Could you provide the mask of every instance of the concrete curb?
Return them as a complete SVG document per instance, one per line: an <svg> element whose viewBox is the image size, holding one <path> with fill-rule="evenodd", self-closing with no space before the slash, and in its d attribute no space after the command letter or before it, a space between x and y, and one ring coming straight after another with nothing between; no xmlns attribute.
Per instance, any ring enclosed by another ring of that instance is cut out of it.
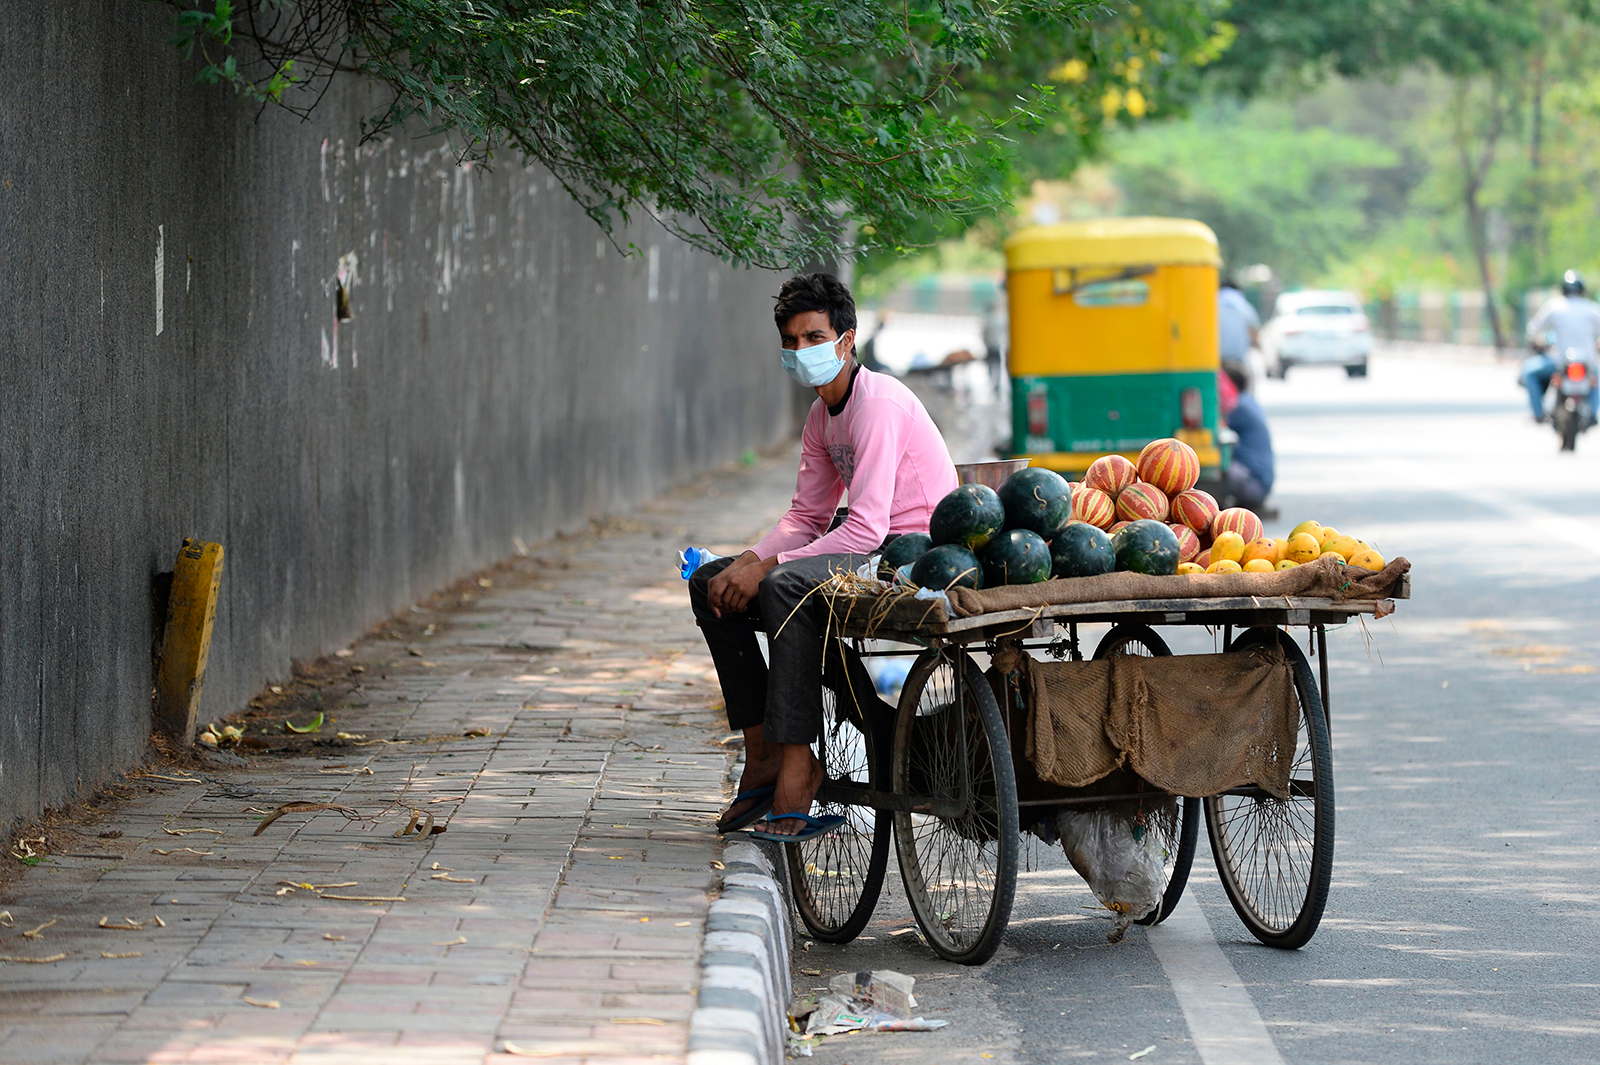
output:
<svg viewBox="0 0 1600 1065"><path fill-rule="evenodd" d="M777 875L777 866L764 848L750 841L728 843L723 856L722 896L710 906L700 967L700 987L697 1004L690 1020L687 1065L777 1065L785 1060L788 1036L786 1010L791 997L789 962L791 943L788 897Z"/></svg>

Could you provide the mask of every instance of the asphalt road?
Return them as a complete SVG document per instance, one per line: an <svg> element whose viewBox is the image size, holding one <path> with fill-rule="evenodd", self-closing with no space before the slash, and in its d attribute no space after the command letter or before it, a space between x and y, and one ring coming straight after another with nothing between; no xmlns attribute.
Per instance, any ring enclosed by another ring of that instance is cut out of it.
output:
<svg viewBox="0 0 1600 1065"><path fill-rule="evenodd" d="M818 1064L1126 1061L1157 1063L1360 1062L1571 1062L1600 1060L1600 831L1600 709L1600 431L1581 438L1577 454L1558 454L1554 433L1530 421L1510 363L1387 355L1374 358L1371 378L1351 381L1338 371L1302 370L1260 389L1277 441L1276 534L1312 517L1413 560L1413 597L1391 618L1330 632L1337 841L1331 897L1317 937L1297 952L1258 946L1222 895L1203 830L1188 894L1169 927L1106 944L1107 916L1058 850L1032 844L1005 945L989 964L972 970L943 963L919 941L892 862L884 897L862 939L843 948L816 943L796 953L796 989L820 986L833 971L889 968L916 976L923 1015L953 1021L941 1032L838 1036L815 1049ZM1172 639L1176 652L1209 650L1209 636Z"/></svg>

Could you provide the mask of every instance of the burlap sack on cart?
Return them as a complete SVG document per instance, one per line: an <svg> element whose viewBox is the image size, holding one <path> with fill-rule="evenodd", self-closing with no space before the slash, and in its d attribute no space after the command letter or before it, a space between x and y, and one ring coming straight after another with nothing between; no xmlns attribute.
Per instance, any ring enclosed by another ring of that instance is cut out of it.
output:
<svg viewBox="0 0 1600 1065"><path fill-rule="evenodd" d="M1148 658L1131 655L1081 663L1029 661L1027 671L1030 713L1024 751L1042 780L1067 787L1083 787L1126 764L1146 781L1173 794L1194 797L1215 795L1234 787L1256 784L1278 798L1286 798L1300 713L1290 668L1281 648L1275 645L1226 654Z"/></svg>
<svg viewBox="0 0 1600 1065"><path fill-rule="evenodd" d="M1318 597L1336 600L1379 599L1390 596L1400 578L1410 570L1410 562L1402 557L1389 562L1381 572L1373 573L1347 566L1330 556L1294 568L1267 573L1209 574L1157 576L1123 572L977 590L957 588L947 592L953 614L958 617L1054 605L1125 600L1242 597Z"/></svg>

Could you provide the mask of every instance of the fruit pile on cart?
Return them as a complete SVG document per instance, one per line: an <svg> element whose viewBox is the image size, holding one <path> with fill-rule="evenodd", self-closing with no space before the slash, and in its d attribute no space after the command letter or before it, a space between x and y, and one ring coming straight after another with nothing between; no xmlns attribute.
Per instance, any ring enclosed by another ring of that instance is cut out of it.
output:
<svg viewBox="0 0 1600 1065"><path fill-rule="evenodd" d="M978 965L994 954L1007 928L1025 832L1062 845L1103 904L1117 912L1114 939L1131 922L1154 925L1172 912L1186 885L1202 820L1226 895L1246 927L1264 944L1296 949L1314 935L1328 897L1334 846L1334 794L1330 751L1327 629L1367 615L1383 617L1410 593L1407 561L1383 562L1371 546L1309 522L1281 541L1266 541L1259 524L1190 496L1193 512L1177 521L1213 559L1210 570L1178 572L1188 545L1163 519L1192 486L1187 469L1164 490L1141 475L1151 466L1142 455L1119 485L1072 484L1021 462L961 466L963 484L938 508L927 540L894 540L874 572L842 573L823 587L833 619L823 673L824 722L814 749L825 770L815 813L845 818L835 832L785 848L797 910L812 937L841 944L860 934L877 902L893 847L913 914L928 945L950 961ZM1158 629L1201 626L1213 633L1214 653L1174 656ZM914 658L892 703L874 688L874 658ZM1100 498L1125 511L1163 511L1103 530ZM1080 629L1110 624L1092 648L1080 643ZM1185 467L1181 453L1158 447L1158 462Z"/></svg>

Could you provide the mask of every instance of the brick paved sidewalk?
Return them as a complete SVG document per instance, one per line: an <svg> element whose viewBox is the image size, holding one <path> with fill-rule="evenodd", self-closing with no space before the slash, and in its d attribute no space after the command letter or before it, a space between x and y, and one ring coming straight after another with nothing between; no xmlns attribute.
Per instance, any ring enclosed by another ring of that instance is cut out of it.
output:
<svg viewBox="0 0 1600 1065"><path fill-rule="evenodd" d="M16 925L0 932L0 1064L41 1062L444 1063L523 1060L519 1050L552 1064L682 1060L718 840L710 824L725 800L730 755L716 682L674 565L676 550L688 544L743 546L780 512L792 486L792 456L669 495L592 535L540 544L460 609L428 616L434 633L406 644L375 637L353 647L367 705L336 710L327 728L364 736L364 744L304 757L252 756L245 767L198 773L198 784L143 781L148 793L92 825L89 833L122 832L35 866L0 901ZM367 816L391 808L378 823L351 822L338 810L287 815L253 836L262 814L290 801L339 803ZM395 838L415 807L448 829L430 838ZM53 920L32 939L20 933Z"/></svg>

